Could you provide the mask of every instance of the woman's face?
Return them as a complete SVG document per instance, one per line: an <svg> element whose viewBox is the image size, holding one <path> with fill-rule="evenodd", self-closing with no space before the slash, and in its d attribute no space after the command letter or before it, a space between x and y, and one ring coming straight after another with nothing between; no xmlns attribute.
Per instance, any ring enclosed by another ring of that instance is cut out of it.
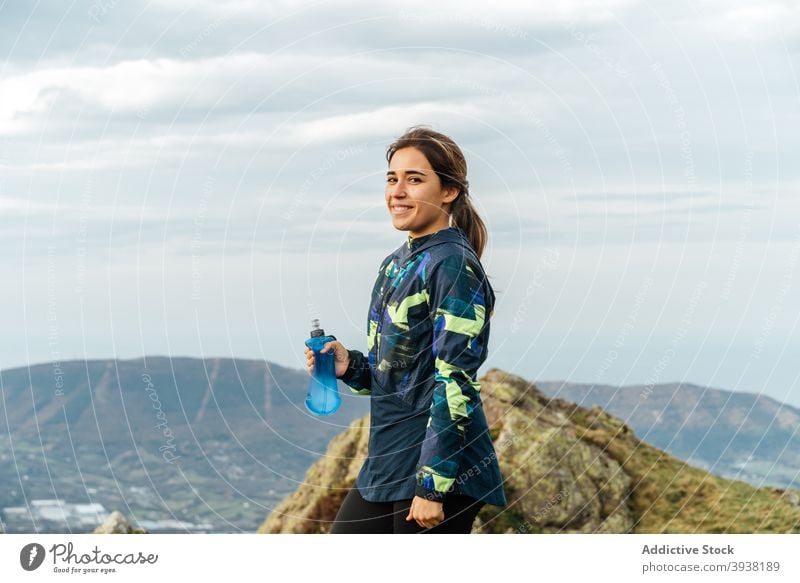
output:
<svg viewBox="0 0 800 583"><path fill-rule="evenodd" d="M427 159L421 151L410 146L396 151L392 157L388 170L385 194L386 202L394 227L399 230L407 231L415 238L449 227L449 206L459 193L455 187L443 191L439 177L433 170Z"/></svg>

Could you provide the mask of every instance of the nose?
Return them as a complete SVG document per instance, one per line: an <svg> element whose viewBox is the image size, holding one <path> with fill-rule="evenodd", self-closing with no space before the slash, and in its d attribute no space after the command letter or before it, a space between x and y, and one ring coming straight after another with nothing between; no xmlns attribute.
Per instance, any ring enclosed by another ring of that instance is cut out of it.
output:
<svg viewBox="0 0 800 583"><path fill-rule="evenodd" d="M399 181L395 184L390 186L389 190L389 194L391 198L404 198L406 195L404 185Z"/></svg>

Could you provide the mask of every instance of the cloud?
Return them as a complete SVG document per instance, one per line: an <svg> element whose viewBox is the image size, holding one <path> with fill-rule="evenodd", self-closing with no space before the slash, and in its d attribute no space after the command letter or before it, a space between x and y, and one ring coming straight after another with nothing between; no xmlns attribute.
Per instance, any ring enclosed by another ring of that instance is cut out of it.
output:
<svg viewBox="0 0 800 583"><path fill-rule="evenodd" d="M664 208L627 208L618 206L607 211L601 210L580 210L576 212L569 213L568 217L581 219L590 218L599 218L604 220L649 218L662 216L677 215L689 218L697 214L713 214L735 212L741 212L749 207L745 204L705 204L688 206ZM768 207L762 204L754 204L751 209L763 209Z"/></svg>
<svg viewBox="0 0 800 583"><path fill-rule="evenodd" d="M603 201L615 202L654 203L666 203L681 199L704 199L718 196L718 194L711 191L684 191L662 190L654 189L652 190L641 190L637 192L582 192L562 195L559 199L567 201L577 201L580 203L589 203Z"/></svg>
<svg viewBox="0 0 800 583"><path fill-rule="evenodd" d="M140 59L122 62L106 67L69 67L39 70L9 78L0 81L0 92L3 96L0 106L0 133L16 133L33 128L34 117L46 115L56 99L65 94L78 98L87 108L100 107L104 112L121 111L146 113L150 108L168 103L179 105L194 100L195 104L208 106L220 99L227 88L256 67L267 73L287 65L287 59L267 59L266 55L250 54L237 54L229 56L193 61L182 61L174 59ZM200 94L195 93L199 81L208 80L207 90ZM292 59L292 65L298 65L297 59Z"/></svg>
<svg viewBox="0 0 800 583"><path fill-rule="evenodd" d="M56 210L56 205L47 203L35 202L22 198L17 198L4 196L0 196L0 213L4 216L15 216L15 217L46 213Z"/></svg>
<svg viewBox="0 0 800 583"><path fill-rule="evenodd" d="M517 0L494 0L491 5L491 11L487 11L485 2L474 0L441 0L433 5L428 0L405 0L404 2L389 5L392 9L421 19L439 17L451 20L468 20L476 16L487 22L523 25L537 25L542 23L557 22L567 19L588 22L600 22L613 18L613 13L634 4L636 0L564 0L557 2L546 0L533 0L522 3ZM376 4L365 0L339 0L332 6L324 2L309 2L305 0L271 0L267 2L256 0L243 0L221 3L210 0L154 0L154 4L166 10L179 11L188 8L218 17L223 17L232 13L247 17L263 19L267 15L284 14L289 10L301 13L306 18L320 12L355 17L370 13Z"/></svg>
<svg viewBox="0 0 800 583"><path fill-rule="evenodd" d="M395 133L398 129L419 123L433 123L445 116L456 121L448 126L453 129L457 129L456 124L459 116L479 116L481 109L470 104L427 103L421 102L411 105L379 107L370 111L333 116L301 123L293 127L286 135L286 144L298 145L311 142L342 140L350 141L365 138L384 138Z"/></svg>
<svg viewBox="0 0 800 583"><path fill-rule="evenodd" d="M172 126L188 125L193 135L205 129L206 124L225 124L227 135L239 142L242 135L232 135L227 117L235 115L242 124L246 117L272 113L294 113L293 117L302 121L304 109L317 120L288 123L290 143L300 143L330 129L341 130L344 136L377 134L424 117L432 119L447 111L462 115L479 114L477 107L448 102L453 89L444 84L424 83L429 102L419 102L419 82L374 82L386 74L388 61L379 55L324 59L318 55L273 55L257 53L238 53L230 55L190 60L166 58L129 60L106 66L84 66L43 69L8 77L0 81L0 134L19 134L51 127L63 127L65 136L81 137L87 124L96 126L95 134L124 130L129 135L141 126L168 123ZM392 63L391 78L421 79L437 73L412 63ZM321 118L320 114L346 107L359 108L359 113L339 113ZM168 134L155 139L168 140L174 136Z"/></svg>
<svg viewBox="0 0 800 583"><path fill-rule="evenodd" d="M794 37L799 29L798 24L800 20L800 5L794 0L764 0L757 3L741 0L734 2L727 0L718 0L711 3L719 9L718 17L711 22L715 30L728 35L744 35L752 39L760 37L774 38L775 32L783 29Z"/></svg>

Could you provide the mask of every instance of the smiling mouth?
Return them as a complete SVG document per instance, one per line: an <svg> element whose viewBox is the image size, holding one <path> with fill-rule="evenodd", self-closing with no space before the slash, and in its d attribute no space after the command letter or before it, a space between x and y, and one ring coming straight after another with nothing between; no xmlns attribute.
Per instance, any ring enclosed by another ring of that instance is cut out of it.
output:
<svg viewBox="0 0 800 583"><path fill-rule="evenodd" d="M391 210L393 214L405 214L411 211L413 207L406 205L391 205Z"/></svg>

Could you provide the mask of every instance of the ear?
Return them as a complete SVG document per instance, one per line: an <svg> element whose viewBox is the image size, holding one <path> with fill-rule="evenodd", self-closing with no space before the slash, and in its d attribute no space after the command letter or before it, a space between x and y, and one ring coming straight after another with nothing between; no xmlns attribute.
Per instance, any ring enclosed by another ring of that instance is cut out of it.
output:
<svg viewBox="0 0 800 583"><path fill-rule="evenodd" d="M454 186L448 189L443 198L443 203L450 203L456 199L459 195L459 191L458 187Z"/></svg>

